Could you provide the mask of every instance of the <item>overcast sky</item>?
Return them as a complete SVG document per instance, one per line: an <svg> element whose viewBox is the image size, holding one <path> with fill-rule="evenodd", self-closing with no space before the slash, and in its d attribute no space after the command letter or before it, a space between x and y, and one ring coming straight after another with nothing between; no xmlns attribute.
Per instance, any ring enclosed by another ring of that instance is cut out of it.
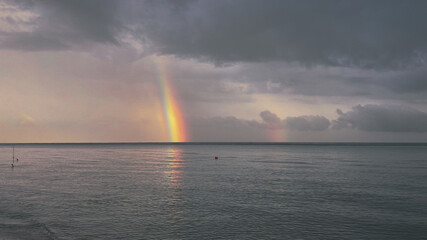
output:
<svg viewBox="0 0 427 240"><path fill-rule="evenodd" d="M0 142L79 142L170 141L160 118L163 110L155 59L163 58L187 127L188 141L394 141L427 142L427 1L378 0L372 1L318 0L278 1L223 0L154 1L62 0L18 1L0 0Z"/></svg>

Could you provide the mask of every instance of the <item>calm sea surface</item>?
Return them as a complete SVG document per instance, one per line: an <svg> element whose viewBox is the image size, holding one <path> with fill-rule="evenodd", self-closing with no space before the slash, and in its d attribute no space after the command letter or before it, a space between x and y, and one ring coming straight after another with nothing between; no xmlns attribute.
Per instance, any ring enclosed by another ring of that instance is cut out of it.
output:
<svg viewBox="0 0 427 240"><path fill-rule="evenodd" d="M98 144L52 145L15 145L15 155L20 159L13 170L10 166L12 159L12 146L0 145L0 239L427 239L427 145L327 145L209 144L191 144L179 145L157 144Z"/></svg>

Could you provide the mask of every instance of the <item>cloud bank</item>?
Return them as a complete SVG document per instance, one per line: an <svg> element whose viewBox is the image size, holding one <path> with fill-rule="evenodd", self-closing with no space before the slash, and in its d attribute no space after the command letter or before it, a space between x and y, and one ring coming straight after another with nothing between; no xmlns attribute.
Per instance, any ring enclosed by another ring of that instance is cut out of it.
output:
<svg viewBox="0 0 427 240"><path fill-rule="evenodd" d="M336 134L347 129L360 130L368 132L382 132L393 133L397 132L414 133L420 133L427 132L427 113L412 109L405 108L400 106L384 105L374 105L370 104L354 106L350 111L344 112L337 108L338 118L331 121L324 116L314 115L292 116L281 119L274 113L267 111L260 112L261 121L240 119L235 117L221 117L198 119L196 126L191 127L196 129L194 137L199 140L200 129L202 129L206 135L210 135L214 137L223 137L233 139L243 139L255 141L265 141L262 137L269 131L310 133L323 132L331 134Z"/></svg>
<svg viewBox="0 0 427 240"><path fill-rule="evenodd" d="M427 132L427 113L419 111L415 109L407 108L398 106L376 105L356 105L349 111L345 113L338 109L337 112L340 116L335 120L333 122L333 128L338 129L347 128L351 128L366 131L391 132Z"/></svg>
<svg viewBox="0 0 427 240"><path fill-rule="evenodd" d="M284 120L286 128L291 130L306 131L323 131L329 128L330 124L330 121L326 118L324 116L320 116L316 115L317 116L306 116L292 117L288 117Z"/></svg>

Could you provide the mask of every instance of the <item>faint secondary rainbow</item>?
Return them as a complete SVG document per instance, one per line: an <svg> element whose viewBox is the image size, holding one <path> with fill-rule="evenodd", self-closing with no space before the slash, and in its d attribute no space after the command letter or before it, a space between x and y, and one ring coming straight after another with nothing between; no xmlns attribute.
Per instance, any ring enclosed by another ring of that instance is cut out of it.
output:
<svg viewBox="0 0 427 240"><path fill-rule="evenodd" d="M170 74L167 68L167 59L164 57L155 57L155 63L157 68L158 78L162 100L163 110L163 119L167 130L169 135L169 141L174 142L183 142L187 141L187 137L186 128L184 120L182 116L182 111L174 90L172 83Z"/></svg>

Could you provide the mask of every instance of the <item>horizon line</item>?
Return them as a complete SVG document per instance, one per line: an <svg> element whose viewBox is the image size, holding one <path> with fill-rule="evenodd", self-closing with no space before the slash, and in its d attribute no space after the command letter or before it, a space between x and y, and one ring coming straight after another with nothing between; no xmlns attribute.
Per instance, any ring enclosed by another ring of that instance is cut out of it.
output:
<svg viewBox="0 0 427 240"><path fill-rule="evenodd" d="M0 143L0 145L55 145L53 144L62 145L87 145L94 144L92 145L109 144L113 145L126 144L134 144L173 145L182 145L201 144L199 145L207 144L234 144L249 145L253 144L274 145L320 145L324 144L326 145L337 144L348 145L352 144L363 145L370 145L377 144L383 145L387 144L394 145L400 144L405 145L427 145L427 142L399 142L395 141L391 142L383 142L377 141L373 142L363 141L358 142L352 141L348 141L334 142L330 141L318 142L260 142L256 141L252 142L248 141L231 141L227 142L223 141L200 141L196 142L26 142L4 143Z"/></svg>

